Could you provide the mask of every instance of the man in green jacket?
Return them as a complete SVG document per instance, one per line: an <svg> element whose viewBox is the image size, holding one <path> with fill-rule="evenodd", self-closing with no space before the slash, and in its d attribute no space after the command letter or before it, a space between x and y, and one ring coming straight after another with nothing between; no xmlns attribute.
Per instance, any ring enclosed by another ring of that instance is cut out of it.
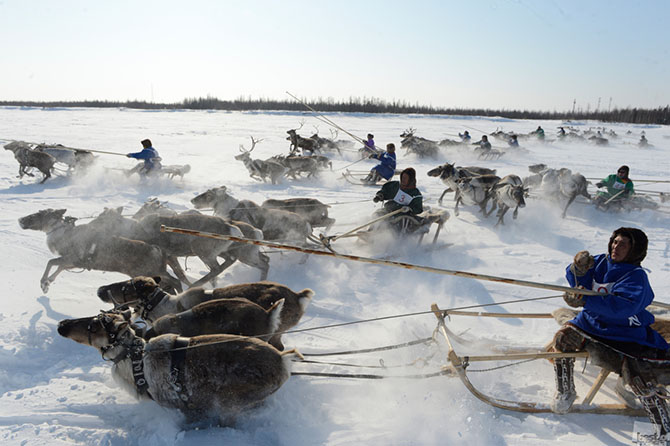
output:
<svg viewBox="0 0 670 446"><path fill-rule="evenodd" d="M416 173L414 169L410 167L403 170L400 175L400 181L390 181L384 184L380 190L376 194L373 199L374 202L385 201L383 208L385 213L389 213L405 206L409 207L410 213L416 215L423 212L422 197L421 193L416 187Z"/></svg>
<svg viewBox="0 0 670 446"><path fill-rule="evenodd" d="M623 165L617 170L617 174L611 174L595 185L599 188L607 187L607 191L598 191L595 198L595 202L596 206L600 207L611 201L616 201L628 199L632 197L634 193L634 188L633 183L629 178L629 168L627 165Z"/></svg>

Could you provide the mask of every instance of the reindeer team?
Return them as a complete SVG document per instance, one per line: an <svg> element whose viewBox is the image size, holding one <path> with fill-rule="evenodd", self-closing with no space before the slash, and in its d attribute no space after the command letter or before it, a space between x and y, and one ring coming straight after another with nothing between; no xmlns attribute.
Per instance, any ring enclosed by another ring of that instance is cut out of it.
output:
<svg viewBox="0 0 670 446"><path fill-rule="evenodd" d="M290 376L289 360L302 357L296 349L285 351L280 335L298 324L315 292L307 288L297 293L283 285L267 281L270 259L257 245L225 240L213 240L161 232L162 225L255 240L270 240L314 247L320 242L312 233L314 227L330 228L335 221L328 216L328 206L312 198L269 199L259 205L250 200L236 199L225 185L205 191L191 200L195 209L180 214L151 199L131 218L122 216L122 208L106 209L88 224L76 224L77 218L65 216L66 209L44 209L19 219L20 228L46 232L48 249L59 256L48 261L40 284L45 294L61 271L78 268L120 272L131 279L99 287L98 298L114 307L92 317L62 321L57 329L61 335L99 350L104 358L114 361L113 374L124 386L141 398L150 398L164 406L179 409L192 421L208 417L227 423L277 390ZM447 187L437 202L449 191L455 191L455 215L460 205L477 205L485 217L498 208L496 226L504 223L504 215L512 208L514 219L530 190L541 191L555 200L565 200L562 216L579 194L589 198L586 178L567 169L551 169L544 165L529 166L532 175L522 180L518 175L497 176L495 169L446 163L428 171L428 176L439 178ZM288 131L289 155L279 155L263 160L250 156L261 140L252 137L249 151L241 145L235 159L242 162L254 180L277 184L284 178L315 178L320 170L332 169L332 162L320 152L333 149L341 153L335 141L313 135L306 139L297 133L301 126ZM91 160L85 155L53 147L36 148L17 142L6 145L20 163L19 176L30 175L30 167L39 169L47 180L58 157L72 167ZM260 281L205 290L201 285L216 284L217 276L237 261L260 270ZM463 144L452 140L436 142L414 136L417 130L411 128L402 133L402 147L420 157L437 157L441 148ZM187 276L178 258L198 257L210 271L194 280ZM479 159L494 159L504 153L480 152ZM205 209L213 209L213 216L200 213Z"/></svg>

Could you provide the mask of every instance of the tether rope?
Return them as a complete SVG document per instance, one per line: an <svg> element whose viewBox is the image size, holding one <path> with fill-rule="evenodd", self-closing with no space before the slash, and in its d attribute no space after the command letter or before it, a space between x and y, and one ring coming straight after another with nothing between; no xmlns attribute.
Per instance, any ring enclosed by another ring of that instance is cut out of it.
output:
<svg viewBox="0 0 670 446"><path fill-rule="evenodd" d="M299 333L326 329L379 321L430 314L434 314L433 310L424 311L385 316L367 319L313 327L285 331L281 332L261 334L254 336L259 337ZM471 305L440 310L447 316L450 311L454 311L485 307L551 299L564 296L562 295L556 295L533 298L520 299L508 301L482 304ZM219 341L206 344L201 344L194 346L181 347L172 349L158 350L153 350L146 353L160 353L183 350L194 348L203 347L235 341L239 338L237 338L227 340ZM426 338L413 341L397 345L399 346L419 344L418 343L426 342ZM325 356L334 354L320 354L308 354L303 356ZM382 351L375 349L364 349L355 352L368 351ZM380 349L391 349L397 346L387 346ZM339 354L349 354L346 351Z"/></svg>

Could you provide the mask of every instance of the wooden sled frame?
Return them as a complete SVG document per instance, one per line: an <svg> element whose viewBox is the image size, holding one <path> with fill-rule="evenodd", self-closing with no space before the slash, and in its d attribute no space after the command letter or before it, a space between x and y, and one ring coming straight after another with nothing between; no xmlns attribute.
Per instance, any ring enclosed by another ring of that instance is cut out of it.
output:
<svg viewBox="0 0 670 446"><path fill-rule="evenodd" d="M437 304L432 304L431 308L438 321L438 329L446 340L449 350L447 357L449 363L445 368L459 377L467 389L477 398L483 402L497 408L526 413L552 413L550 406L534 402L512 401L492 397L479 391L468 378L466 369L471 362L499 360L548 359L559 358L588 358L588 352L565 353L537 352L523 352L507 354L480 356L458 356L454 350L444 318L445 314L475 315L480 316L484 314L473 312L447 312L440 310ZM635 416L646 417L644 410L630 408L624 404L591 404L610 372L602 369L581 404L574 404L568 413L583 413L617 415ZM531 315L531 317L546 317L550 319L551 315ZM514 317L522 317L518 314Z"/></svg>
<svg viewBox="0 0 670 446"><path fill-rule="evenodd" d="M376 223L406 212L405 208L401 208L386 214L385 214L366 223L342 234L334 236L326 236L320 233L319 239L326 249L334 253L331 243L339 239L344 238L357 237L362 240L366 241L366 238L370 236L371 232L362 229L367 228ZM430 226L434 223L438 225L436 232L431 243L434 246L440 233L449 216L448 212L441 210L436 214L429 214L424 218L425 222L418 227ZM409 220L413 217L400 215L400 218L405 217L405 221L402 221L400 226L401 234L410 235L416 231L409 232L407 229L409 226ZM417 245L422 243L423 238L428 231L420 235Z"/></svg>

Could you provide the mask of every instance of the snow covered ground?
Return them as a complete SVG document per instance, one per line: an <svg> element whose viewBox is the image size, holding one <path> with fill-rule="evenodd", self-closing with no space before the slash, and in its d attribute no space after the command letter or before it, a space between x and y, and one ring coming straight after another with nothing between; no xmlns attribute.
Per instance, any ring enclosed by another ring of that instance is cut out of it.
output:
<svg viewBox="0 0 670 446"><path fill-rule="evenodd" d="M258 159L287 152L286 131L306 121L301 133L311 134L317 124L322 136L329 136L328 127L309 114L270 112L143 111L119 109L46 109L0 107L0 145L15 139L124 153L140 150L139 140L150 137L166 164L191 164L192 170L183 181L127 179L117 168L131 168L135 162L120 156L100 155L95 168L84 176L58 176L41 185L32 178L16 179L17 163L9 151L0 156L0 246L4 252L0 277L4 287L0 312L0 443L5 444L188 445L223 444L248 445L468 444L472 445L629 444L635 418L591 415L527 415L495 409L474 398L456 378L366 380L294 376L259 408L244 415L235 426L183 430L179 414L150 402L137 402L113 383L109 367L95 350L59 336L55 330L60 319L91 316L106 307L94 294L98 286L126 278L120 274L91 271L61 273L46 295L40 291L39 280L50 254L42 232L20 230L16 219L44 208L67 208L67 215L83 218L96 215L106 207L123 206L131 214L149 197L157 197L179 211L191 208L189 199L211 187L226 185L234 196L260 202L267 198L312 197L331 204L330 215L338 220L331 233L342 233L368 220L377 206L370 200L376 190L340 180L341 168L357 159L354 151L332 156L334 172L324 172L319 178L272 185L251 180L242 163L233 159L241 143L250 148L250 136L264 139L252 153ZM494 229L495 218L484 219L474 207L463 206L459 218L452 215L439 238L451 246L431 251L409 244L368 246L346 238L335 242L344 253L381 257L391 249L400 261L565 286L564 269L577 251L604 252L610 232L620 226L638 226L646 231L651 242L645 263L657 300L670 302L670 209L606 215L585 204L583 197L571 207L565 220L558 206L532 198L514 221L508 212L505 225ZM272 252L269 278L297 290L313 288L315 299L297 328L317 327L385 316L428 311L433 301L443 309L559 294L541 290L313 256L303 265L299 254ZM497 168L499 174L528 175L527 165L542 162L552 167L567 167L598 179L630 164L632 179L668 179L670 132L667 126L606 125L621 136L607 145L526 142L527 151L513 153L494 140L508 154L496 161L480 161L469 151L442 151L438 160L419 159L398 149L398 168L414 166L427 204L434 207L445 186L425 172L446 161ZM560 122L435 116L332 114L328 117L355 135L373 132L379 147L394 141L399 148L401 131L414 126L419 136L438 141L468 129L475 139L500 127L525 134L541 124L551 140ZM429 337L437 324L432 313L285 335L283 344L308 352L327 352L377 347ZM458 353L481 354L492 344L532 348L548 343L558 326L552 321L453 317L448 326L474 343L456 346ZM293 370L356 374L413 375L436 372L447 359L443 340L438 344L324 360L375 366L383 359L387 369L297 363ZM533 362L469 376L485 392L505 399L549 402L554 390L553 369L547 361ZM481 311L516 312L547 312L564 305L560 298L488 307ZM258 271L244 265L234 265L220 277L219 285L258 280ZM582 397L594 372L589 366L583 376L581 360L576 366L578 391ZM669 191L670 185L635 183L638 190ZM206 267L189 258L189 276L198 277ZM635 146L643 129L653 147L642 149ZM367 170L375 164L364 160L350 169ZM611 397L614 378L608 378L603 395ZM583 130L600 123L576 122L571 124ZM453 194L448 194L444 203L451 212ZM505 363L472 365L472 370Z"/></svg>

